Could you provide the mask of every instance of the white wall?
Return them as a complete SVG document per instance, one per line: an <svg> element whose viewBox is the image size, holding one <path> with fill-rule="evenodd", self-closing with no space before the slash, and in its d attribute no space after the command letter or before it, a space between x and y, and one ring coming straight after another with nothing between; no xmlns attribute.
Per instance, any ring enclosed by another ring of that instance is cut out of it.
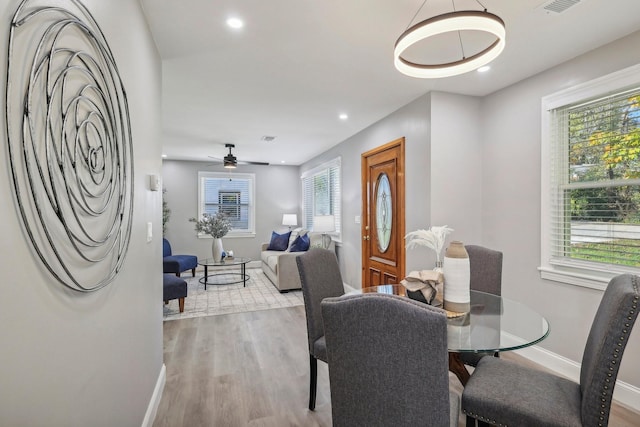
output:
<svg viewBox="0 0 640 427"><path fill-rule="evenodd" d="M481 125L479 115L479 98L437 92L431 94L432 103L431 110L431 173L424 184L431 186L431 223L424 225L447 225L455 230L450 235L450 240L459 240L466 244L478 244L481 240L482 220L481 216L482 196L482 147L480 135ZM407 209L414 209L409 204ZM408 174L409 180L414 178Z"/></svg>
<svg viewBox="0 0 640 427"><path fill-rule="evenodd" d="M272 230L280 233L289 229L282 225L282 214L287 213L297 213L299 225L302 219L300 214L301 182L298 167L275 165L265 166L241 165L235 170L239 173L254 173L256 178L255 196L256 212L256 237L224 237L223 242L225 250L233 250L235 256L248 257L260 261L261 244L270 240ZM170 242L174 253L191 254L196 255L200 259L211 258L212 238L198 238L194 228L194 223L187 221L191 218L198 216L198 171L219 172L229 172L222 166L201 162L164 160L162 166L162 181L166 191L165 195L171 214L167 229L166 237Z"/></svg>
<svg viewBox="0 0 640 427"><path fill-rule="evenodd" d="M128 256L118 277L104 289L87 295L67 290L49 275L32 249L18 215L10 175L6 137L1 145L0 204L0 263L5 276L0 285L3 301L0 320L0 426L138 426L142 424L163 366L162 334L161 239L160 192L148 192L149 173L159 174L161 165L158 129L160 129L160 62L138 2L130 0L83 0L103 31L117 62L120 74L128 95L134 153L134 216ZM0 5L0 58L0 75L5 76L9 25L20 0L7 0ZM156 233L152 243L146 243L146 222L151 222ZM0 135L7 135L4 117L0 122ZM0 97L4 105L6 85L2 83Z"/></svg>
<svg viewBox="0 0 640 427"><path fill-rule="evenodd" d="M539 346L576 362L580 362L585 341L602 292L540 279L537 268L540 264L541 191L540 186L541 97L630 66L640 62L640 31L629 36L514 85L483 99L481 117L483 125L483 194L483 229L482 240L486 245L504 251L503 278L503 294L532 306L550 321L551 333ZM640 326L636 326L623 359L619 379L640 388L640 372L635 363L640 357ZM640 400L636 406L640 408Z"/></svg>
<svg viewBox="0 0 640 427"><path fill-rule="evenodd" d="M407 232L433 225L448 225L456 230L449 238L470 243L479 242L481 225L481 165L477 160L480 156L478 107L480 102L477 98L441 93L431 93L417 99L319 156L304 164L300 169L307 170L338 155L342 156L343 212L343 231L342 242L337 249L344 281L353 287L360 288L362 283L361 236L360 224L355 224L355 216L362 215L360 154L401 137L405 137L406 197L405 223ZM407 271L432 267L435 263L435 255L424 247L407 251Z"/></svg>

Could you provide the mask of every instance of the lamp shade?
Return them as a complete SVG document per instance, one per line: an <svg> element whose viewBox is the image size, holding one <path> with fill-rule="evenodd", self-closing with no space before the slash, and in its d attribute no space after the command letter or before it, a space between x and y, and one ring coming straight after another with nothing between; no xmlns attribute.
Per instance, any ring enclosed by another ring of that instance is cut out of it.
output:
<svg viewBox="0 0 640 427"><path fill-rule="evenodd" d="M332 215L323 215L321 216L314 216L313 223L313 231L318 232L326 233L335 231L335 217Z"/></svg>
<svg viewBox="0 0 640 427"><path fill-rule="evenodd" d="M283 214L282 224L286 226L296 226L297 224L297 215L295 214Z"/></svg>

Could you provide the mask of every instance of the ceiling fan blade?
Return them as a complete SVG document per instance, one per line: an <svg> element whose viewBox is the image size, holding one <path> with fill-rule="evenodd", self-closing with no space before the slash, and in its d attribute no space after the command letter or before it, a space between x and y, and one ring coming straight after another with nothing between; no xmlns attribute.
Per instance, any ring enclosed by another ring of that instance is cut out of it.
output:
<svg viewBox="0 0 640 427"><path fill-rule="evenodd" d="M221 165L223 162L223 160L219 158L211 156L206 156L209 157L213 162L214 163L209 163L204 166L206 167Z"/></svg>
<svg viewBox="0 0 640 427"><path fill-rule="evenodd" d="M250 165L262 165L267 166L270 164L267 162L262 162L248 161L244 161L238 160L237 164Z"/></svg>

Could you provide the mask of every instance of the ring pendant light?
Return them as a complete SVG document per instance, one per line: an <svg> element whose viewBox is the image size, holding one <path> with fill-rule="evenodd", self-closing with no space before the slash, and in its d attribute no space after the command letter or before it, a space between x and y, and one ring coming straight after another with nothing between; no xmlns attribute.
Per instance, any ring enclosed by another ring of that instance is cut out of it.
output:
<svg viewBox="0 0 640 427"><path fill-rule="evenodd" d="M420 78L438 78L454 76L474 70L494 60L504 50L506 33L503 20L497 16L485 11L456 11L436 16L420 22L406 30L397 40L394 49L394 65L399 71L408 76ZM445 33L457 31L479 31L492 34L497 38L490 46L473 55L453 62L434 64L423 64L412 62L402 57L403 53L410 47L419 41Z"/></svg>

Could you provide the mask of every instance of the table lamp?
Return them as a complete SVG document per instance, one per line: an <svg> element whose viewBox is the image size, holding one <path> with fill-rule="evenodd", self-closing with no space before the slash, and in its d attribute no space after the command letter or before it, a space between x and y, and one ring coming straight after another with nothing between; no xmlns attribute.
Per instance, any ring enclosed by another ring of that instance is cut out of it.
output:
<svg viewBox="0 0 640 427"><path fill-rule="evenodd" d="M297 224L297 215L295 214L283 214L282 224L289 227L289 230L291 230L292 226L296 226Z"/></svg>
<svg viewBox="0 0 640 427"><path fill-rule="evenodd" d="M331 241L331 237L326 234L335 231L335 217L332 215L323 215L321 216L314 216L313 223L313 231L322 233L322 240L323 248L326 249L328 248ZM327 236L329 241L327 243Z"/></svg>

